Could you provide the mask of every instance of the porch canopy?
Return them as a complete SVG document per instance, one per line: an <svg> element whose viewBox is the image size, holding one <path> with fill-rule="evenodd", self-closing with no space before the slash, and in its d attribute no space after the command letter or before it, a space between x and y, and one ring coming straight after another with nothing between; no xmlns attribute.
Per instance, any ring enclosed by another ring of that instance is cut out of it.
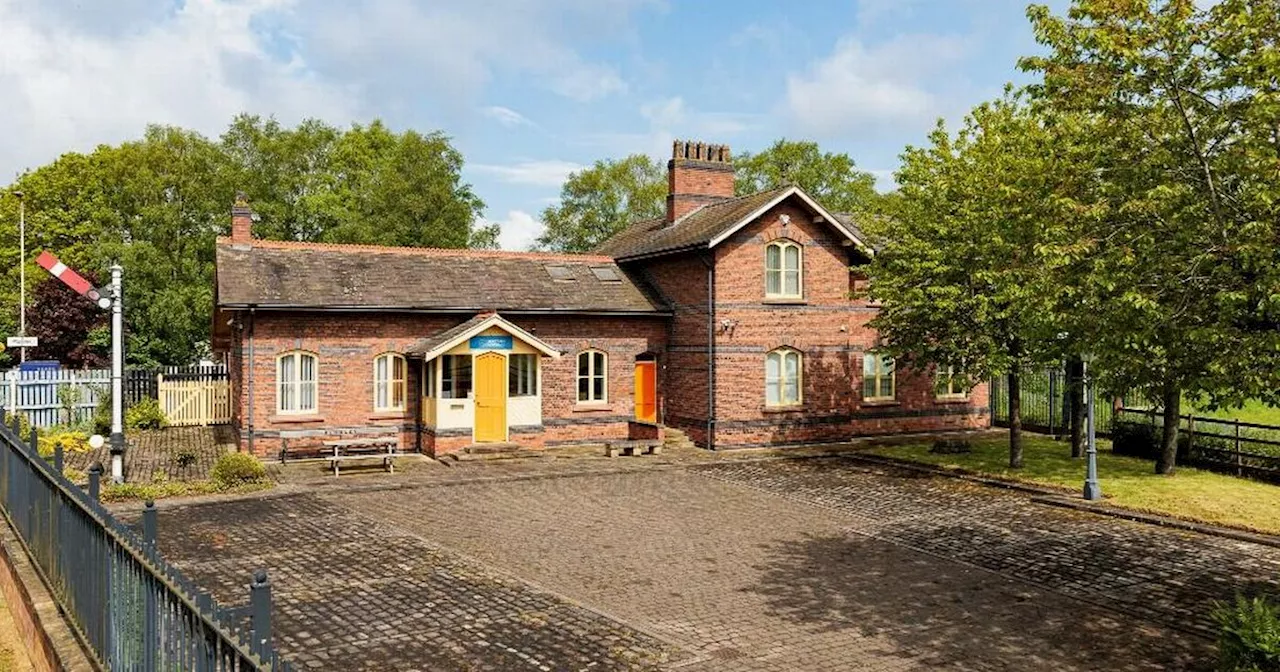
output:
<svg viewBox="0 0 1280 672"><path fill-rule="evenodd" d="M542 354L557 359L561 357L560 351L500 316L495 312L478 314L465 322L442 332L419 340L406 351L405 355L430 361L474 337L479 336L488 330L496 327L525 343Z"/></svg>

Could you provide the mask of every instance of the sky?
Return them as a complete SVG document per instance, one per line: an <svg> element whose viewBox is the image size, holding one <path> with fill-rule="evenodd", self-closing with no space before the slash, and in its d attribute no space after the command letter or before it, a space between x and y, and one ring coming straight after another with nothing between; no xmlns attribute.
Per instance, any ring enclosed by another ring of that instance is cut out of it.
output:
<svg viewBox="0 0 1280 672"><path fill-rule="evenodd" d="M1026 0L154 0L0 0L0 184L61 154L139 137L148 123L174 124L217 137L240 111L274 117L289 125L312 116L340 126L381 118L396 129L443 130L465 157L464 177L486 203L484 218L502 225L501 245L524 250L540 232L539 212L555 201L566 175L599 159L644 153L665 161L675 138L728 144L735 150L760 151L779 138L815 140L827 151L846 152L887 191L903 148L923 143L939 117L954 126L973 105L999 95L1006 83L1027 81L1016 67L1017 57L1039 51L1025 16ZM1062 0L1047 3L1061 12Z"/></svg>

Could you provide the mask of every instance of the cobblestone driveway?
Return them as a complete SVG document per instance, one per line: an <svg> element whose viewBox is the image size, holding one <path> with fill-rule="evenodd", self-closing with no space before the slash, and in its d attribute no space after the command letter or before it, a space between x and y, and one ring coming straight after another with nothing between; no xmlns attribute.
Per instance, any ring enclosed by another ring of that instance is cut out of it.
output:
<svg viewBox="0 0 1280 672"><path fill-rule="evenodd" d="M1205 617L1211 600L1273 584L1280 571L1280 550L1035 505L1018 494L829 458L722 464L616 474L325 493L194 506L162 513L164 551L223 596L240 599L247 571L259 565L271 568L281 602L277 618L284 649L324 669L461 669L898 670L938 667L972 670L1206 669L1212 651Z"/></svg>

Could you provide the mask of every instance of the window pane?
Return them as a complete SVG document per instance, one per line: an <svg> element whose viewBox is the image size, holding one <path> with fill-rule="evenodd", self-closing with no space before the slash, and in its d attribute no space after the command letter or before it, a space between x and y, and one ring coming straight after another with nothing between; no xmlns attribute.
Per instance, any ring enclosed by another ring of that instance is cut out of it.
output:
<svg viewBox="0 0 1280 672"><path fill-rule="evenodd" d="M800 266L799 261L800 252L798 247L792 246L786 246L784 249L784 268L793 271L798 270Z"/></svg>
<svg viewBox="0 0 1280 672"><path fill-rule="evenodd" d="M316 379L316 358L310 355L303 354L299 356L301 361L301 373L300 380L304 382L314 382Z"/></svg>
<svg viewBox="0 0 1280 672"><path fill-rule="evenodd" d="M877 386L877 382L873 375L864 376L863 387L863 398L872 398L876 397Z"/></svg>
<svg viewBox="0 0 1280 672"><path fill-rule="evenodd" d="M775 379L766 382L766 403L772 405L776 405L780 403L779 390L780 386L779 382Z"/></svg>
<svg viewBox="0 0 1280 672"><path fill-rule="evenodd" d="M590 375L590 357L592 353L584 352L579 355L578 360L578 374L581 376L585 376Z"/></svg>
<svg viewBox="0 0 1280 672"><path fill-rule="evenodd" d="M579 377L578 382L578 401L588 401L589 399L590 377Z"/></svg>
<svg viewBox="0 0 1280 672"><path fill-rule="evenodd" d="M766 264L766 268L772 270L781 268L781 252L779 246L775 244L767 246Z"/></svg>
<svg viewBox="0 0 1280 672"><path fill-rule="evenodd" d="M594 384L593 395L592 399L595 401L603 401L605 398L605 380L603 376L597 376L593 378Z"/></svg>
<svg viewBox="0 0 1280 672"><path fill-rule="evenodd" d="M298 410L305 411L311 411L316 409L316 386L314 382L303 382L300 386L300 400Z"/></svg>
<svg viewBox="0 0 1280 672"><path fill-rule="evenodd" d="M380 408L384 408L388 406L387 382L383 381L384 382L375 382L375 407Z"/></svg>
<svg viewBox="0 0 1280 672"><path fill-rule="evenodd" d="M405 373L406 363L402 357L398 356L392 356L393 372L393 379L397 381L404 381L406 377Z"/></svg>
<svg viewBox="0 0 1280 672"><path fill-rule="evenodd" d="M793 382L798 378L799 358L799 353L789 352L784 355L784 373L785 377L788 382Z"/></svg>
<svg viewBox="0 0 1280 672"><path fill-rule="evenodd" d="M594 368L591 375L604 376L606 368L605 363L605 355L602 353L593 353L594 364Z"/></svg>
<svg viewBox="0 0 1280 672"><path fill-rule="evenodd" d="M279 376L280 383L291 383L296 381L296 359L295 355L287 355L279 360L280 371Z"/></svg>
<svg viewBox="0 0 1280 672"><path fill-rule="evenodd" d="M455 376L455 388L456 398L465 398L469 396L472 388L472 361L470 356L462 355L464 356L455 356L456 367Z"/></svg>
<svg viewBox="0 0 1280 672"><path fill-rule="evenodd" d="M877 357L872 354L868 353L863 355L863 373L865 377L869 377L874 376L876 369Z"/></svg>
<svg viewBox="0 0 1280 672"><path fill-rule="evenodd" d="M405 389L406 385L404 380L397 380L392 383L392 407L399 409L404 408L405 400Z"/></svg>
<svg viewBox="0 0 1280 672"><path fill-rule="evenodd" d="M798 383L794 380L788 379L785 384L784 389L784 403L794 404L799 402Z"/></svg>
<svg viewBox="0 0 1280 672"><path fill-rule="evenodd" d="M782 293L782 282L781 278L782 272L775 270L766 271L766 293L775 295Z"/></svg>
<svg viewBox="0 0 1280 672"><path fill-rule="evenodd" d="M799 283L799 271L785 271L783 275L785 280L784 287L784 294L793 296L797 296L800 294Z"/></svg>
<svg viewBox="0 0 1280 672"><path fill-rule="evenodd" d="M879 396L887 398L890 398L894 396L893 379L890 375L885 375L880 380L880 392Z"/></svg>
<svg viewBox="0 0 1280 672"><path fill-rule="evenodd" d="M766 360L766 380L777 381L781 376L781 355L778 353L768 353Z"/></svg>

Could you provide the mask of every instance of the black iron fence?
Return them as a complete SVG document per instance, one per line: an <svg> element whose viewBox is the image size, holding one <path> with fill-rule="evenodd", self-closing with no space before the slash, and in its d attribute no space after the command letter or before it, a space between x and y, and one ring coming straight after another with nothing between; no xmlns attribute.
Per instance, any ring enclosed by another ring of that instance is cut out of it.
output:
<svg viewBox="0 0 1280 672"><path fill-rule="evenodd" d="M1280 483L1280 426L1269 425L1193 415L1179 415L1178 463L1221 472ZM1122 408L1117 411L1114 444L1116 452L1154 459L1163 433L1163 414L1153 409Z"/></svg>
<svg viewBox="0 0 1280 672"><path fill-rule="evenodd" d="M291 666L274 651L271 639L271 589L264 572L257 572L250 586L249 605L239 608L224 608L160 556L156 546L156 517L154 505L149 502L138 531L121 523L98 501L101 466L91 468L88 494L63 476L60 446L50 463L38 455L35 432L24 442L16 422L10 427L0 424L0 500L7 523L13 528L74 630L103 669L150 672L158 670L199 670L204 671L291 670Z"/></svg>
<svg viewBox="0 0 1280 672"><path fill-rule="evenodd" d="M1024 373L1020 378L1022 422L1023 428L1032 431L1057 435L1069 433L1069 406L1067 378L1063 370L1049 370ZM1007 377L1000 376L993 379L990 384L990 407L993 424L1000 426L1009 426L1009 394ZM1110 396L1099 395L1095 402L1096 433L1100 436L1109 436L1115 402Z"/></svg>

